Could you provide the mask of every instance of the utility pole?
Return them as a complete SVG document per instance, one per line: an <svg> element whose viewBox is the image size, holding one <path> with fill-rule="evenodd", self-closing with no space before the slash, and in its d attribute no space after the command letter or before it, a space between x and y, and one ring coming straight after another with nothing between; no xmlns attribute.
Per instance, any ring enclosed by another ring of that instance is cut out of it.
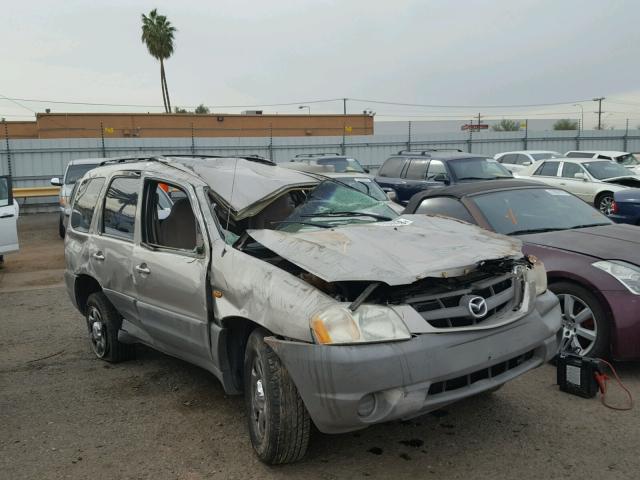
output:
<svg viewBox="0 0 640 480"><path fill-rule="evenodd" d="M598 102L598 111L593 113L598 113L598 130L602 129L601 119L602 115L602 101L606 98L604 97L597 97L592 100Z"/></svg>
<svg viewBox="0 0 640 480"><path fill-rule="evenodd" d="M478 121L478 125L482 124L481 123L481 113L478 113L478 118L477 116Z"/></svg>
<svg viewBox="0 0 640 480"><path fill-rule="evenodd" d="M347 111L347 98L343 98L343 115L345 115L346 117Z"/></svg>

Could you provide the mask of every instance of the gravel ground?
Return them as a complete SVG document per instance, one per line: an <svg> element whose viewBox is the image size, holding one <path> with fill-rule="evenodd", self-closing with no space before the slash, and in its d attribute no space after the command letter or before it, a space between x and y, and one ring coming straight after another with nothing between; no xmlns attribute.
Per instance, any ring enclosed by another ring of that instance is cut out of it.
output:
<svg viewBox="0 0 640 480"><path fill-rule="evenodd" d="M62 243L56 232L56 216L44 215L21 218L21 254L6 257L6 266L0 270L0 478L15 479L83 478L223 479L282 478L331 479L352 478L465 478L510 479L569 478L638 479L640 470L640 415L637 410L622 413L606 409L596 399L588 400L563 394L554 386L555 370L548 364L510 383L496 393L473 398L412 421L379 425L357 433L331 436L315 433L306 459L302 463L274 468L263 465L253 455L248 438L242 398L226 396L216 378L198 368L146 348L139 348L136 360L113 366L93 358L81 317L72 307L61 285ZM640 363L618 365L619 372L636 397L640 389Z"/></svg>

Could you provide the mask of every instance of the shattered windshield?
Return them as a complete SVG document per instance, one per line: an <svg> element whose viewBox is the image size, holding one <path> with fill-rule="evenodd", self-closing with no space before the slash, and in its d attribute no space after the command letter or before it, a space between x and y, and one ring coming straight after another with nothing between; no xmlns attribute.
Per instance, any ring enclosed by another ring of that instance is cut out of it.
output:
<svg viewBox="0 0 640 480"><path fill-rule="evenodd" d="M633 166L640 165L640 161L636 158L634 154L626 154L616 157L615 160L620 164L626 166Z"/></svg>
<svg viewBox="0 0 640 480"><path fill-rule="evenodd" d="M332 179L321 182L309 195L306 201L297 207L289 217L279 223L277 229L290 232L296 232L303 229L326 228L355 223L368 223L391 220L399 216L386 203L363 193L360 190Z"/></svg>

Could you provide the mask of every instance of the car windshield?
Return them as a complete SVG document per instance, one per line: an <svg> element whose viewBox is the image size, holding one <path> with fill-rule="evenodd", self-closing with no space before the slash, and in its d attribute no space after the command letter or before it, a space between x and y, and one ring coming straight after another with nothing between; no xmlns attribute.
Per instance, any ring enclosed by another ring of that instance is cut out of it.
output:
<svg viewBox="0 0 640 480"><path fill-rule="evenodd" d="M586 162L582 164L594 178L601 180L618 177L627 176L631 174L629 170L621 165L610 161L595 161L593 162Z"/></svg>
<svg viewBox="0 0 640 480"><path fill-rule="evenodd" d="M366 177L347 176L345 177L333 177L338 181L357 189L379 201L388 201L389 199L385 192L382 189L373 179Z"/></svg>
<svg viewBox="0 0 640 480"><path fill-rule="evenodd" d="M306 201L297 207L289 217L279 223L278 230L294 232L304 229L327 228L356 223L370 223L395 219L398 215L383 201L377 200L371 196L362 193L360 189L343 184L340 180L329 179L320 183L309 195Z"/></svg>
<svg viewBox="0 0 640 480"><path fill-rule="evenodd" d="M640 161L638 160L634 154L627 154L619 156L614 159L620 164L626 166L633 166L640 165Z"/></svg>
<svg viewBox="0 0 640 480"><path fill-rule="evenodd" d="M64 180L64 184L75 184L78 179L82 177L86 173L92 169L97 167L99 164L76 164L74 165L70 165L67 170L66 175Z"/></svg>
<svg viewBox="0 0 640 480"><path fill-rule="evenodd" d="M471 157L460 159L450 160L447 162L457 180L488 180L500 178L512 178L512 174L503 166L495 160L482 157Z"/></svg>
<svg viewBox="0 0 640 480"><path fill-rule="evenodd" d="M540 160L552 158L560 158L564 157L563 155L557 152L546 152L542 153L536 153L530 154L533 159L537 161L538 160Z"/></svg>
<svg viewBox="0 0 640 480"><path fill-rule="evenodd" d="M319 165L328 165L333 166L336 173L354 172L357 173L365 173L365 171L361 164L355 159L351 158L338 157L336 158L325 158L319 159L315 162Z"/></svg>
<svg viewBox="0 0 640 480"><path fill-rule="evenodd" d="M612 222L604 215L581 200L565 191L557 189L533 188L486 193L472 198L495 231L502 234L512 235L581 228L600 225L608 225Z"/></svg>

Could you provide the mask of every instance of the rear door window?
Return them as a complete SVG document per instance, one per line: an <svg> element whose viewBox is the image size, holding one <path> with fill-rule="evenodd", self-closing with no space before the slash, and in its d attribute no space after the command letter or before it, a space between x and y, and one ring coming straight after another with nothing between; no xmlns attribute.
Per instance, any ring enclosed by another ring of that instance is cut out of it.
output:
<svg viewBox="0 0 640 480"><path fill-rule="evenodd" d="M412 180L424 180L426 176L428 160L422 159L412 159L407 169L405 177Z"/></svg>
<svg viewBox="0 0 640 480"><path fill-rule="evenodd" d="M97 202L104 183L105 179L101 177L88 179L83 182L77 190L75 199L71 215L71 225L73 230L81 232L88 232L91 224Z"/></svg>
<svg viewBox="0 0 640 480"><path fill-rule="evenodd" d="M139 177L116 177L111 183L105 196L103 216L103 233L130 241L134 239L135 221L138 201L138 197L141 181Z"/></svg>
<svg viewBox="0 0 640 480"><path fill-rule="evenodd" d="M497 160L499 163L514 164L517 156L516 154L506 154L501 157Z"/></svg>
<svg viewBox="0 0 640 480"><path fill-rule="evenodd" d="M584 172L581 166L577 164L568 162L564 162L562 170L562 177L567 178L575 178L575 174L580 173L584 173Z"/></svg>
<svg viewBox="0 0 640 480"><path fill-rule="evenodd" d="M434 180L436 176L441 175L447 175L447 171L445 166L443 162L439 160L432 160L429 165L427 177L428 180Z"/></svg>
<svg viewBox="0 0 640 480"><path fill-rule="evenodd" d="M540 176L557 176L559 164L559 162L552 161L554 162L544 162L536 171L533 175Z"/></svg>
<svg viewBox="0 0 640 480"><path fill-rule="evenodd" d="M405 162L405 158L401 157L391 157L385 161L379 172L379 176L386 177L400 178L403 167Z"/></svg>

